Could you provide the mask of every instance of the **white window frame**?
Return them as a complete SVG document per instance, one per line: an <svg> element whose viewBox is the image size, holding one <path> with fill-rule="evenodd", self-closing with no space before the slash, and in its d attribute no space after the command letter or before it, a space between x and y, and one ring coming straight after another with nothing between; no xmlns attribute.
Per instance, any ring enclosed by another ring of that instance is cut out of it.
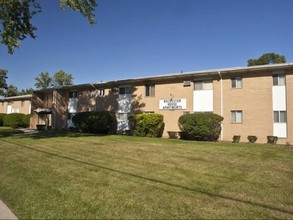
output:
<svg viewBox="0 0 293 220"><path fill-rule="evenodd" d="M231 123L234 124L242 124L243 122L243 111L241 110L232 110L231 113Z"/></svg>
<svg viewBox="0 0 293 220"><path fill-rule="evenodd" d="M234 77L232 77L231 80L231 88L242 88L243 86L243 82L242 77L238 76Z"/></svg>

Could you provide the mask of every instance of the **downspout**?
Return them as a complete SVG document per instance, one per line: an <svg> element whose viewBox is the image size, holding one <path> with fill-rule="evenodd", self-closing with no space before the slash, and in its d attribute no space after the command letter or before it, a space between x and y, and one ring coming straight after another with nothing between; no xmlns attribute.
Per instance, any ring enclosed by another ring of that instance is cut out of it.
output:
<svg viewBox="0 0 293 220"><path fill-rule="evenodd" d="M220 71L218 71L218 73L220 77L220 114L222 118L223 116L223 83L222 76ZM221 134L220 139L222 142L223 138L224 132L223 122L221 122Z"/></svg>

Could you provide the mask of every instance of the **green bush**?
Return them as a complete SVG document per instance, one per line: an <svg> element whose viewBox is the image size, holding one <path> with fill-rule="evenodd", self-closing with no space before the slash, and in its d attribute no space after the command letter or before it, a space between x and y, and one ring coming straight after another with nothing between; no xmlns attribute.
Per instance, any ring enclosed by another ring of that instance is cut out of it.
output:
<svg viewBox="0 0 293 220"><path fill-rule="evenodd" d="M181 131L180 134L180 138L183 139L189 140L206 141L214 141L218 140L219 137L221 132L221 121L223 121L223 117L213 113L194 113L192 114L182 115L179 119L178 121L179 127Z"/></svg>
<svg viewBox="0 0 293 220"><path fill-rule="evenodd" d="M30 126L30 119L31 115L29 114L25 115L22 117L23 128L24 127L26 128Z"/></svg>
<svg viewBox="0 0 293 220"><path fill-rule="evenodd" d="M248 139L250 143L255 143L257 139L257 136L250 135L246 138Z"/></svg>
<svg viewBox="0 0 293 220"><path fill-rule="evenodd" d="M4 113L0 113L0 126L3 126L3 119L6 114Z"/></svg>
<svg viewBox="0 0 293 220"><path fill-rule="evenodd" d="M116 117L114 112L102 111L100 112L81 112L76 114L72 119L73 122L77 130L81 132L91 133L104 134L111 134L116 133L117 129L117 122Z"/></svg>
<svg viewBox="0 0 293 220"><path fill-rule="evenodd" d="M163 115L159 114L136 114L138 115L130 116L129 118L130 126L132 134L136 136L155 137L162 137L164 126Z"/></svg>
<svg viewBox="0 0 293 220"><path fill-rule="evenodd" d="M8 114L4 116L3 120L3 124L4 126L8 126L14 128L24 127L24 125L22 119L24 115L25 114L19 113L11 113L13 114Z"/></svg>

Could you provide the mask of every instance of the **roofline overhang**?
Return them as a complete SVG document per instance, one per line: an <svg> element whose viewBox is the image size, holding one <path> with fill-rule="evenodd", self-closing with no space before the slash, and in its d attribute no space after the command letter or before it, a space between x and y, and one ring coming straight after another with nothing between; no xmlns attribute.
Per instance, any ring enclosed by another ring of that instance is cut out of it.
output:
<svg viewBox="0 0 293 220"><path fill-rule="evenodd" d="M184 72L168 74L152 76L137 78L117 80L115 81L95 82L93 83L81 84L56 88L51 88L40 90L35 91L38 92L48 92L56 90L79 90L83 88L89 89L92 88L97 89L102 88L117 87L117 86L148 82L155 82L172 80L177 79L185 79L195 77L193 78L203 77L205 78L217 76L219 75L219 73L223 75L228 74L232 74L248 72L262 71L269 70L273 71L284 70L291 68L293 68L293 63L283 63L281 64L257 65L258 66L240 67L224 68L196 71Z"/></svg>
<svg viewBox="0 0 293 220"><path fill-rule="evenodd" d="M14 96L8 97L4 97L1 99L2 101L17 100L24 100L31 99L32 98L32 94L27 94L29 95Z"/></svg>

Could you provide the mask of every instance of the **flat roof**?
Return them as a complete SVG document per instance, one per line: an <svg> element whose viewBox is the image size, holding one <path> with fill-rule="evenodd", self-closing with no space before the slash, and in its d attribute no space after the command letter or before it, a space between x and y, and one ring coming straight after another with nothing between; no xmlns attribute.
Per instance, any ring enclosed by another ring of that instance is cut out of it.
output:
<svg viewBox="0 0 293 220"><path fill-rule="evenodd" d="M88 83L84 84L79 84L57 88L50 88L37 91L51 91L55 89L59 89L70 90L85 88L91 88L98 89L97 87L103 87L114 85L120 85L130 83L137 83L147 81L154 81L175 79L182 78L182 79L194 76L195 78L200 76L205 77L217 75L221 74L247 72L269 70L277 71L278 70L284 70L289 68L293 68L293 63L283 63L281 64L276 64L260 65L244 67L240 67L224 68L204 70L175 73L171 73L167 74L143 77L124 79L108 81Z"/></svg>
<svg viewBox="0 0 293 220"><path fill-rule="evenodd" d="M17 96L7 97L2 97L0 100L2 101L17 100L22 100L26 99L24 100L31 99L32 98L32 94L28 94L26 95Z"/></svg>

